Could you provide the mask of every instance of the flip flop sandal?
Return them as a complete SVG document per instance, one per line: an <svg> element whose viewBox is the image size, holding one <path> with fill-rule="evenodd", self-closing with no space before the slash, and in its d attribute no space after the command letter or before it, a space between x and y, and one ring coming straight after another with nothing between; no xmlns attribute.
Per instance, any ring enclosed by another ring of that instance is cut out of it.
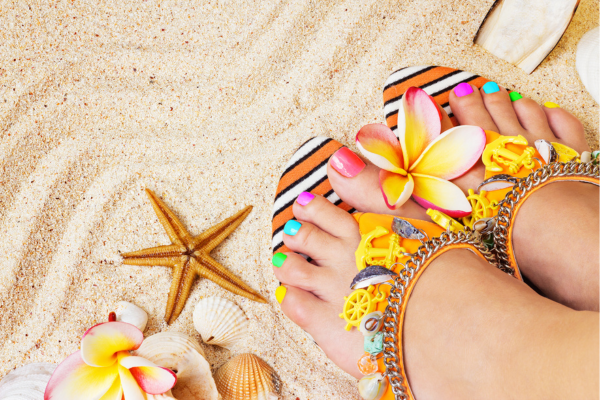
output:
<svg viewBox="0 0 600 400"><path fill-rule="evenodd" d="M283 227L288 220L294 219L292 207L297 196L304 191L323 196L341 208L351 213L357 211L343 202L333 190L327 176L327 163L330 157L344 145L332 139L324 137L314 137L303 144L294 154L286 166L278 184L273 208L272 231L272 243L273 253L290 251L283 243ZM455 125L457 125L456 119L453 115L448 102L450 92L458 83L467 82L481 88L488 80L472 73L444 67L430 66L417 66L404 68L392 73L384 85L384 115L389 128L396 129L398 108L401 99L406 90L412 86L421 88L434 98L446 111Z"/></svg>

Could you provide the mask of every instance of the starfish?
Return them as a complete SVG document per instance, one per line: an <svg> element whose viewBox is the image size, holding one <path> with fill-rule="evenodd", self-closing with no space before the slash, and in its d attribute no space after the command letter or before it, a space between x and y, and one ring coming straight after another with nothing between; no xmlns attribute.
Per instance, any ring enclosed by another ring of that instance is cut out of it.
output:
<svg viewBox="0 0 600 400"><path fill-rule="evenodd" d="M173 268L173 280L171 286L166 309L165 320L169 325L175 321L183 309L194 281L198 277L204 277L221 286L232 293L240 295L254 301L266 303L265 299L211 257L210 252L234 231L252 210L252 205L247 207L197 236L191 236L173 212L150 190L146 190L154 210L173 244L150 248L122 254L123 264L143 266L164 266Z"/></svg>

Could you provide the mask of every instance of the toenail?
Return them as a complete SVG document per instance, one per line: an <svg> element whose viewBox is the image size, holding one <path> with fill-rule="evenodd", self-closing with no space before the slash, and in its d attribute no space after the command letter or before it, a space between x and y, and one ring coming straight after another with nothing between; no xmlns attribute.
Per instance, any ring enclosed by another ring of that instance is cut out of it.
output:
<svg viewBox="0 0 600 400"><path fill-rule="evenodd" d="M515 92L514 91L509 93L509 96L512 102L514 102L518 100L523 98L523 96L519 94L521 93Z"/></svg>
<svg viewBox="0 0 600 400"><path fill-rule="evenodd" d="M273 256L272 260L272 264L277 267L280 268L283 264L287 258L287 255L286 255L282 253L277 253Z"/></svg>
<svg viewBox="0 0 600 400"><path fill-rule="evenodd" d="M557 104L553 102L549 102L551 101L547 102L543 105L547 108L559 108L561 107Z"/></svg>
<svg viewBox="0 0 600 400"><path fill-rule="evenodd" d="M280 286L276 289L275 294L275 296L279 304L281 304L287 292L287 290L285 286Z"/></svg>
<svg viewBox="0 0 600 400"><path fill-rule="evenodd" d="M454 92L457 97L462 97L470 94L473 93L473 88L468 83L464 82L458 85L454 88Z"/></svg>
<svg viewBox="0 0 600 400"><path fill-rule="evenodd" d="M301 223L295 220L290 220L285 224L284 229L284 233L291 236L295 236L298 232L301 226L302 226Z"/></svg>
<svg viewBox="0 0 600 400"><path fill-rule="evenodd" d="M489 94L494 93L499 91L499 87L497 83L490 81L483 85L482 90L483 88L484 93Z"/></svg>
<svg viewBox="0 0 600 400"><path fill-rule="evenodd" d="M308 192L302 192L297 198L297 203L303 206L307 205L310 201L314 199L315 196L312 193Z"/></svg>
<svg viewBox="0 0 600 400"><path fill-rule="evenodd" d="M341 147L331 158L331 166L338 172L343 176L351 178L357 175L362 171L366 164L354 153L346 147Z"/></svg>

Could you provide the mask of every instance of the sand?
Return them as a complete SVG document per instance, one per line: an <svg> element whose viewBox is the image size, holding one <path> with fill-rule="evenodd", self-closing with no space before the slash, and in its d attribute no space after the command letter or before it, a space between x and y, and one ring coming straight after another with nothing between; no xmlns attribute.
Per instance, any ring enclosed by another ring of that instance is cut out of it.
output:
<svg viewBox="0 0 600 400"><path fill-rule="evenodd" d="M356 131L366 123L382 121L382 85L389 73L404 66L434 64L464 69L493 79L541 103L553 100L582 120L591 146L598 147L598 106L582 86L575 69L575 49L581 35L598 25L598 1L583 0L566 34L544 63L531 75L495 58L471 43L493 0L472 2L427 0L403 1L204 1L189 5L187 1L118 1L34 2L4 1L0 4L0 302L0 377L14 368L32 362L58 362L78 349L80 337L89 326L104 320L119 300L131 300L150 314L148 334L170 329L196 335L192 323L193 308L200 298L217 294L238 303L249 317L252 335L233 352L205 345L209 362L215 369L237 352L254 352L276 369L284 382L283 399L356 399L355 381L332 364L280 310L273 293L278 284L271 271L271 208L277 181L288 158L301 143L314 135L326 135L350 144ZM214 257L267 298L270 304L258 304L233 295L206 280L198 281L180 318L169 328L162 320L172 274L168 268L122 266L118 253L169 243L142 189L154 189L195 235L251 203L256 208L234 234L213 252Z"/></svg>

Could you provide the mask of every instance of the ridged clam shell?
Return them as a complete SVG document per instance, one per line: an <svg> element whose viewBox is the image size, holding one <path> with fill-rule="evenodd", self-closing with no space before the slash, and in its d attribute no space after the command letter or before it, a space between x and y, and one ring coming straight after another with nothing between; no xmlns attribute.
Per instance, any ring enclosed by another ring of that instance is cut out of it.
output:
<svg viewBox="0 0 600 400"><path fill-rule="evenodd" d="M56 364L44 363L33 363L14 370L5 376L0 382L0 400L43 400L46 386L57 366Z"/></svg>
<svg viewBox="0 0 600 400"><path fill-rule="evenodd" d="M229 349L234 346L237 342L248 334L248 320L243 311L234 303L223 298L215 297L204 298L196 305L193 317L194 326L200 334L202 339L206 344L215 345Z"/></svg>
<svg viewBox="0 0 600 400"><path fill-rule="evenodd" d="M176 332L165 332L150 336L144 340L140 348L132 354L143 357L160 366L173 370L177 376L177 382L172 391L172 395L178 400L218 400L218 394L214 379L211 374L210 366L204 357L204 353L197 341L187 335Z"/></svg>
<svg viewBox="0 0 600 400"><path fill-rule="evenodd" d="M219 392L224 400L274 400L279 399L281 387L281 382L275 371L265 362L258 357L252 354L242 354L232 359L219 368L214 377Z"/></svg>
<svg viewBox="0 0 600 400"><path fill-rule="evenodd" d="M596 102L600 102L599 90L600 84L600 70L599 27L596 27L584 35L580 40L577 47L576 60L576 68L583 84Z"/></svg>
<svg viewBox="0 0 600 400"><path fill-rule="evenodd" d="M146 327L148 319L148 314L141 308L129 302L125 301L119 301L115 309L116 320L121 322L125 322L131 324L135 326L143 332Z"/></svg>

